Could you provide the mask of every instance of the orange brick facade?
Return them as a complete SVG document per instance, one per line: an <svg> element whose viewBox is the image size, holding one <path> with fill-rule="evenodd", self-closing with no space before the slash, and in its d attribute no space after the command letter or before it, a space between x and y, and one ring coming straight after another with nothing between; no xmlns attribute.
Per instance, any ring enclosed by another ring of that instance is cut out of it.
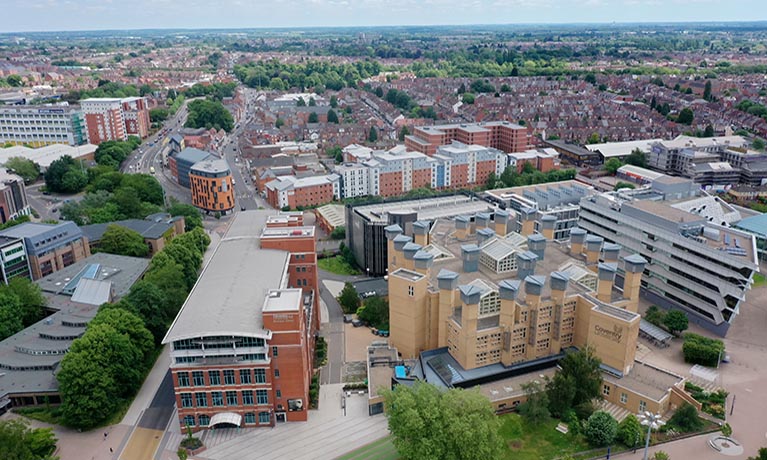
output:
<svg viewBox="0 0 767 460"><path fill-rule="evenodd" d="M479 145L495 148L508 153L521 152L531 148L532 134L528 128L505 122L491 122L480 124L450 125L439 125L427 127L416 127L412 136L406 137L405 144L407 150L419 152L431 156L435 154L439 146L449 144L453 141L457 141L471 145Z"/></svg>
<svg viewBox="0 0 767 460"><path fill-rule="evenodd" d="M234 188L232 182L232 178L230 174L219 177L207 177L195 174L192 170L189 175L190 179L193 205L207 212L218 212L225 214L231 211L234 207L235 203Z"/></svg>

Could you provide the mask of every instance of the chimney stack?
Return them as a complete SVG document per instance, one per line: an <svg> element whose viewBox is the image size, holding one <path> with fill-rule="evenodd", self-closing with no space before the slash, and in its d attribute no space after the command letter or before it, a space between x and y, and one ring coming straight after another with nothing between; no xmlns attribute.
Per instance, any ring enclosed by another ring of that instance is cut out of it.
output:
<svg viewBox="0 0 767 460"><path fill-rule="evenodd" d="M495 232L489 228L482 228L477 231L477 246L481 246L487 241L495 236Z"/></svg>
<svg viewBox="0 0 767 460"><path fill-rule="evenodd" d="M413 257L414 263L414 267L417 272L427 276L429 275L429 272L433 264L434 256L430 253L422 250L418 250Z"/></svg>
<svg viewBox="0 0 767 460"><path fill-rule="evenodd" d="M490 221L490 217L491 217L489 213L478 213L475 217L476 228L478 232L478 230L489 227Z"/></svg>
<svg viewBox="0 0 767 460"><path fill-rule="evenodd" d="M554 236L557 220L555 215L548 214L541 217L542 233L546 240L554 240Z"/></svg>
<svg viewBox="0 0 767 460"><path fill-rule="evenodd" d="M535 227L535 219L537 212L535 209L526 207L521 210L520 215L520 221L521 225L520 232L523 236L528 236L534 233Z"/></svg>
<svg viewBox="0 0 767 460"><path fill-rule="evenodd" d="M529 276L534 275L537 258L536 254L530 251L526 251L516 254L517 270L517 278L521 280L525 279Z"/></svg>
<svg viewBox="0 0 767 460"><path fill-rule="evenodd" d="M453 314L453 309L457 304L457 291L459 275L449 270L441 269L437 276L437 281L440 292L439 297L437 347L443 347L447 346L447 325L446 320Z"/></svg>
<svg viewBox="0 0 767 460"><path fill-rule="evenodd" d="M587 264L594 264L598 263L602 245L603 243L603 238L595 235L588 235L586 238L586 260Z"/></svg>
<svg viewBox="0 0 767 460"><path fill-rule="evenodd" d="M544 236L539 233L535 233L528 236L527 241L529 251L534 253L540 261L544 260L546 246L547 240Z"/></svg>
<svg viewBox="0 0 767 460"><path fill-rule="evenodd" d="M541 294L546 280L545 276L528 276L524 279L525 287L525 303L532 309L536 309L540 304Z"/></svg>
<svg viewBox="0 0 767 460"><path fill-rule="evenodd" d="M570 252L571 256L577 256L583 253L585 239L587 235L587 231L577 227L573 227L570 232Z"/></svg>
<svg viewBox="0 0 767 460"><path fill-rule="evenodd" d="M458 240L466 240L469 234L469 230L470 222L468 217L464 216L457 216L455 219L455 223L456 227L455 236Z"/></svg>
<svg viewBox="0 0 767 460"><path fill-rule="evenodd" d="M403 250L405 262L404 266L408 269L413 270L415 269L415 265L414 260L415 254L422 249L421 245L412 242L408 242L403 246Z"/></svg>
<svg viewBox="0 0 767 460"><path fill-rule="evenodd" d="M619 254L622 246L616 244L610 243L605 243L602 248L603 256L603 261L607 263L617 263L619 259Z"/></svg>
<svg viewBox="0 0 767 460"><path fill-rule="evenodd" d="M428 221L417 221L413 223L414 242L424 247L429 245L429 235L430 225Z"/></svg>
<svg viewBox="0 0 767 460"><path fill-rule="evenodd" d="M641 277L648 261L638 254L633 254L624 258L624 269L625 273L624 278L623 293L623 297L628 300L627 309L636 313L638 309L638 301L641 284Z"/></svg>
<svg viewBox="0 0 767 460"><path fill-rule="evenodd" d="M463 264L463 271L467 273L476 272L478 271L479 252L480 252L479 247L474 244L461 245L461 253Z"/></svg>
<svg viewBox="0 0 767 460"><path fill-rule="evenodd" d="M611 303L612 295L612 290L617 269L617 265L613 263L598 263L598 275L597 298L601 301L607 303Z"/></svg>
<svg viewBox="0 0 767 460"><path fill-rule="evenodd" d="M551 297L556 305L563 305L564 301L565 293L567 289L569 281L569 276L565 273L559 271L555 271L550 274Z"/></svg>
<svg viewBox="0 0 767 460"><path fill-rule="evenodd" d="M509 225L512 216L510 212L505 210L497 210L495 213L495 233L501 237L505 237L509 232Z"/></svg>

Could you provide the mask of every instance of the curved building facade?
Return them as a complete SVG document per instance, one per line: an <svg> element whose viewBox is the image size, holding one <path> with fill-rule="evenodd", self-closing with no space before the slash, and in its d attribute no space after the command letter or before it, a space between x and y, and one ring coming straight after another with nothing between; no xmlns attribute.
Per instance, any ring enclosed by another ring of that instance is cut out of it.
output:
<svg viewBox="0 0 767 460"><path fill-rule="evenodd" d="M218 212L226 214L232 211L235 205L235 198L233 182L230 168L225 160L215 159L208 159L194 164L189 171L190 186L192 193L192 204L206 212Z"/></svg>

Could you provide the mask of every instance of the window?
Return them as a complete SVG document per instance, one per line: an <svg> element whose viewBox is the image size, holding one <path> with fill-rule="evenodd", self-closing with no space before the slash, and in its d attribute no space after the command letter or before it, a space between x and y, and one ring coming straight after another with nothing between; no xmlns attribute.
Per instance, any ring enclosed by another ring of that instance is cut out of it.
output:
<svg viewBox="0 0 767 460"><path fill-rule="evenodd" d="M414 288L411 284L409 287L408 285L408 295L412 297L414 296Z"/></svg>
<svg viewBox="0 0 767 460"><path fill-rule="evenodd" d="M199 418L199 425L202 426L208 426L210 422L210 418L208 415L202 414L203 415L199 415L198 420Z"/></svg>
<svg viewBox="0 0 767 460"><path fill-rule="evenodd" d="M226 394L226 404L229 406L234 406L238 405L237 391L227 391Z"/></svg>
<svg viewBox="0 0 767 460"><path fill-rule="evenodd" d="M244 414L245 425L246 424L255 424L256 422L256 418L255 413L249 412Z"/></svg>
<svg viewBox="0 0 767 460"><path fill-rule="evenodd" d="M195 419L193 415L188 415L184 417L184 425L187 426L195 426Z"/></svg>
<svg viewBox="0 0 767 460"><path fill-rule="evenodd" d="M250 384L251 382L251 373L250 369L241 369L240 372L240 383L243 384Z"/></svg>
<svg viewBox="0 0 767 460"><path fill-rule="evenodd" d="M273 357L277 357L278 355L278 348L277 346L273 346L272 349L272 355Z"/></svg>
<svg viewBox="0 0 767 460"><path fill-rule="evenodd" d="M218 391L213 391L215 392L211 392L212 405L215 406L223 406L223 396L222 392Z"/></svg>
<svg viewBox="0 0 767 460"><path fill-rule="evenodd" d="M603 395L608 396L610 395L610 386L608 385L603 385L603 387L602 391Z"/></svg>
<svg viewBox="0 0 767 460"><path fill-rule="evenodd" d="M261 405L268 404L268 395L267 390L256 390L257 405Z"/></svg>
<svg viewBox="0 0 767 460"><path fill-rule="evenodd" d="M279 378L280 377L280 373L279 369L274 369L274 376L275 378Z"/></svg>
<svg viewBox="0 0 767 460"><path fill-rule="evenodd" d="M197 392L199 393L195 393L196 405L198 407L207 407L207 394L203 392Z"/></svg>
<svg viewBox="0 0 767 460"><path fill-rule="evenodd" d="M181 402L182 408L189 408L193 407L192 398L192 394L190 393L181 393Z"/></svg>
<svg viewBox="0 0 767 460"><path fill-rule="evenodd" d="M265 370L266 369L260 368L258 368L254 370L255 383L262 383L260 384L266 383Z"/></svg>
<svg viewBox="0 0 767 460"><path fill-rule="evenodd" d="M646 409L646 402L642 400L640 400L639 403L639 411L640 413L645 411Z"/></svg>
<svg viewBox="0 0 767 460"><path fill-rule="evenodd" d="M242 395L243 405L254 405L253 392L252 390L244 390L243 392L242 390Z"/></svg>
<svg viewBox="0 0 767 460"><path fill-rule="evenodd" d="M627 402L627 394L625 393L621 393L620 397L620 401L622 404L626 404Z"/></svg>
<svg viewBox="0 0 767 460"><path fill-rule="evenodd" d="M259 412L258 415L258 423L269 423L271 417L269 417L269 412Z"/></svg>
<svg viewBox="0 0 767 460"><path fill-rule="evenodd" d="M220 372L221 371L215 370L211 370L210 372L209 370L209 375L210 385L213 386L221 385Z"/></svg>
<svg viewBox="0 0 767 460"><path fill-rule="evenodd" d="M205 384L204 379L204 375L202 371L194 371L192 374L193 382L194 386L204 386Z"/></svg>
<svg viewBox="0 0 767 460"><path fill-rule="evenodd" d="M189 373L187 372L179 372L177 373L178 385L181 387L188 387L189 385Z"/></svg>
<svg viewBox="0 0 767 460"><path fill-rule="evenodd" d="M278 389L277 391L276 389L276 398L281 399L282 395L281 392L282 391Z"/></svg>
<svg viewBox="0 0 767 460"><path fill-rule="evenodd" d="M227 385L235 385L235 381L234 370L229 369L231 370L224 370L224 384Z"/></svg>

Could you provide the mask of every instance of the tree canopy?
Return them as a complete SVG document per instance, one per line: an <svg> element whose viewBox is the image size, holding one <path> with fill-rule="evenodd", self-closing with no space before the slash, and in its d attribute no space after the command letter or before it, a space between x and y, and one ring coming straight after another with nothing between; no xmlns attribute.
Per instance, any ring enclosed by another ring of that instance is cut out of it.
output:
<svg viewBox="0 0 767 460"><path fill-rule="evenodd" d="M388 426L393 438L393 443L402 458L416 460L474 460L499 458L504 448L499 432L500 420L495 414L487 398L475 390L451 389L443 391L432 385L425 383L417 383L413 386L399 385L392 390L383 390Z"/></svg>
<svg viewBox="0 0 767 460"><path fill-rule="evenodd" d="M338 297L338 301L342 308L345 313L355 313L360 305L360 301L359 296L357 292L354 288L350 282L346 282L341 292Z"/></svg>
<svg viewBox="0 0 767 460"><path fill-rule="evenodd" d="M144 257L149 253L149 249L142 236L138 232L126 227L114 224L110 224L102 236L98 247L99 251L113 254L137 257Z"/></svg>
<svg viewBox="0 0 767 460"><path fill-rule="evenodd" d="M357 315L359 319L365 321L369 324L378 329L389 330L389 307L388 302L379 296L373 296L365 299L364 305L357 310Z"/></svg>
<svg viewBox="0 0 767 460"><path fill-rule="evenodd" d="M676 334L687 330L688 326L688 319L687 315L683 311L673 309L666 313L663 319L663 323L668 329L671 333Z"/></svg>
<svg viewBox="0 0 767 460"><path fill-rule="evenodd" d="M620 159L616 158L609 158L604 164L604 169L612 175L615 175L617 171L623 164Z"/></svg>
<svg viewBox="0 0 767 460"><path fill-rule="evenodd" d="M234 128L234 121L231 114L228 112L221 102L210 100L194 100L188 104L188 114L185 126L192 128L204 128L208 129L213 128L217 130L223 129L224 131L229 132Z"/></svg>
<svg viewBox="0 0 767 460"><path fill-rule="evenodd" d="M21 277L13 277L7 285L0 286L0 341L12 335L42 319L44 315L43 309L47 302L39 287L28 279Z"/></svg>
<svg viewBox="0 0 767 460"><path fill-rule="evenodd" d="M551 380L547 382L546 389L549 400L549 407L553 415L561 417L569 410L584 404L588 404L593 400L601 397L602 376L600 368L601 362L592 348L588 346L578 351L569 353L559 362L560 368Z"/></svg>
<svg viewBox="0 0 767 460"><path fill-rule="evenodd" d="M60 158L52 162L46 171L45 176L45 181L47 190L60 193L76 193L82 191L88 183L88 176L80 162L76 162L72 157L65 155Z"/></svg>
<svg viewBox="0 0 767 460"><path fill-rule="evenodd" d="M57 440L51 428L30 428L25 421L18 419L0 420L0 458L4 459L23 460L53 460L58 457L53 457L56 447Z"/></svg>
<svg viewBox="0 0 767 460"><path fill-rule="evenodd" d="M185 231L190 231L196 228L202 227L202 216L198 208L194 206L176 201L172 201L171 205L166 209L171 216L183 216L185 223Z"/></svg>
<svg viewBox="0 0 767 460"><path fill-rule="evenodd" d="M596 411L587 420L584 434L589 443L595 447L600 447L607 446L613 443L618 431L618 423L608 412L602 411Z"/></svg>
<svg viewBox="0 0 767 460"><path fill-rule="evenodd" d="M102 165L109 166L117 170L123 162L134 150L140 146L141 140L135 136L130 136L127 141L113 140L102 142L97 148L94 157L97 164Z"/></svg>
<svg viewBox="0 0 767 460"><path fill-rule="evenodd" d="M30 183L35 181L40 175L40 169L39 165L31 160L21 157L13 157L6 160L5 167L22 177L25 183Z"/></svg>

